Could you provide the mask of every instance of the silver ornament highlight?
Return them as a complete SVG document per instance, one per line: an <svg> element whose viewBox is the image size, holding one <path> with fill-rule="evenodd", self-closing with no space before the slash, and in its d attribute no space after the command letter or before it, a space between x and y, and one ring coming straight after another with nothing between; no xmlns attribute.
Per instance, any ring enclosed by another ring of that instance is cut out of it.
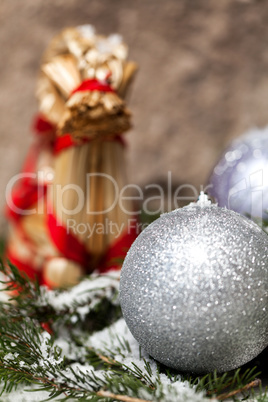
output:
<svg viewBox="0 0 268 402"><path fill-rule="evenodd" d="M239 367L259 354L268 345L268 236L253 222L235 212L212 205L203 195L198 203L193 203L188 206L163 215L144 230L135 241L128 253L122 268L120 284L120 298L123 315L132 334L144 349L159 362L179 370L200 373L210 372L216 369L221 372Z"/></svg>

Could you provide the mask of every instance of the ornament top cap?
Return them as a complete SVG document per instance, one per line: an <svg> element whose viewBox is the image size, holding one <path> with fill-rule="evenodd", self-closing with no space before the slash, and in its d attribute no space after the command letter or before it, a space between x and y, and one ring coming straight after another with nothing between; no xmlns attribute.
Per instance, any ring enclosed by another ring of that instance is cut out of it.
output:
<svg viewBox="0 0 268 402"><path fill-rule="evenodd" d="M201 191L199 196L197 202L190 203L189 206L198 206L202 208L205 207L211 206L212 204L211 200L208 198L207 194L206 194L202 191Z"/></svg>

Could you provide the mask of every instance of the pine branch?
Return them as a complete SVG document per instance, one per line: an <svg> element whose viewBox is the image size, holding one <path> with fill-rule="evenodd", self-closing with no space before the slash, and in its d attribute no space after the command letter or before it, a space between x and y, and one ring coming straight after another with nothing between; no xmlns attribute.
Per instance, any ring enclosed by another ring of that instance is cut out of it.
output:
<svg viewBox="0 0 268 402"><path fill-rule="evenodd" d="M129 333L123 320L118 321L111 328L107 315L108 310L114 312L118 307L118 280L108 276L92 276L71 290L49 291L23 277L15 267L6 268L0 265L0 269L8 278L2 282L4 288L13 292L13 303L0 302L0 379L4 385L2 392L10 392L21 384L29 384L49 393L51 400L60 396L65 400L74 399L92 402L114 400L125 402L166 402L188 400L199 402L204 400L205 395L222 400L250 390L252 386L258 385L256 369L247 370L242 374L240 369L220 376L215 372L202 377L190 378L158 364L141 350ZM83 323L91 316L92 332L100 327L98 322L101 308L104 314L102 325L107 328L90 336ZM54 332L51 337L42 327L42 323L49 321ZM258 397L261 402L267 397L263 394ZM14 293L19 288L20 292Z"/></svg>
<svg viewBox="0 0 268 402"><path fill-rule="evenodd" d="M125 397L140 400L145 400L140 396L144 394L151 396L149 400L162 400L161 385L158 377L156 383L152 378L146 377L138 367L129 368L125 365L120 365L123 369L123 373L118 373L118 367L113 370L93 370L91 366L80 366L67 364L65 359L61 355L60 349L54 346L52 337L44 331L31 320L28 318L24 325L20 322L9 322L6 328L2 327L0 340L1 344L0 363L0 376L5 385L2 391L9 392L21 382L24 382L41 385L40 390L45 389L50 392L50 397L54 398L60 395L64 394L66 400L72 398L79 398L82 400L90 400L94 397L100 400L104 397L108 398L107 393L113 395L117 395L116 400L126 401ZM157 391L160 397L157 397Z"/></svg>
<svg viewBox="0 0 268 402"><path fill-rule="evenodd" d="M5 384L2 392L10 391L22 381L33 384L42 383L54 398L58 393L63 393L70 397L84 397L91 396L105 386L117 390L114 380L114 371L111 377L98 371L85 374L79 369L73 370L70 360L61 358L60 349L56 347L52 350L53 340L42 328L41 324L44 318L39 316L41 307L46 303L51 306L51 296L55 297L58 306L59 299L65 292L54 294L46 292L36 284L32 283L18 272L15 267L11 266L10 270L2 266L2 271L8 278L3 282L4 289L13 292L20 288L21 292L13 295L12 299L17 304L0 303L1 308L0 317L0 344L1 348L0 355L0 376ZM109 292L107 285L97 288L91 283L90 289L94 294L95 299L84 297L83 303L94 302L94 308L99 305L99 300L96 301L96 291L98 297L109 295L114 304L114 293L110 286ZM143 385L140 381L137 385L137 378L125 375L125 380L134 389L141 389ZM69 307L69 311L76 312L82 305L75 300ZM6 322L7 313L11 319ZM63 301L62 306L68 308ZM81 296L81 292L75 293ZM98 378L100 372L102 377ZM62 313L59 307L58 312Z"/></svg>
<svg viewBox="0 0 268 402"><path fill-rule="evenodd" d="M110 392L104 391L101 391L97 392L97 395L102 397L109 398L124 402L150 402L150 401L142 399L130 397L126 395L117 395Z"/></svg>
<svg viewBox="0 0 268 402"><path fill-rule="evenodd" d="M232 396L245 391L253 387L259 386L262 382L258 379L255 378L262 373L256 371L256 367L252 368L253 369L248 369L241 373L241 367L234 371L225 373L220 376L219 377L216 371L213 373L205 375L201 379L197 377L196 379L187 379L193 384L197 384L197 390L206 389L207 396L214 396L215 398L220 400L227 399ZM222 391L228 388L228 392L223 393Z"/></svg>
<svg viewBox="0 0 268 402"><path fill-rule="evenodd" d="M20 320L29 317L36 320L42 324L47 323L53 326L55 333L59 328L68 327L70 334L73 329L78 328L89 333L100 329L110 324L119 318L121 315L118 296L119 284L119 275L93 275L84 279L80 284L73 288L68 290L48 290L44 286L39 286L37 282L32 282L12 265L7 268L0 260L0 270L6 279L2 279L2 291L8 292L10 296L10 300L14 304L0 302L0 307L1 311L13 319Z"/></svg>
<svg viewBox="0 0 268 402"><path fill-rule="evenodd" d="M231 392L224 393L217 396L216 399L220 400L224 400L232 397L238 394L248 390L251 388L253 388L261 385L261 380L259 379L254 379L256 380L252 381L248 384L243 387L238 389Z"/></svg>
<svg viewBox="0 0 268 402"><path fill-rule="evenodd" d="M266 391L264 391L260 389L260 394L256 395L255 394L253 389L252 391L252 397L254 397L254 402L268 402L268 391L267 386L265 390Z"/></svg>

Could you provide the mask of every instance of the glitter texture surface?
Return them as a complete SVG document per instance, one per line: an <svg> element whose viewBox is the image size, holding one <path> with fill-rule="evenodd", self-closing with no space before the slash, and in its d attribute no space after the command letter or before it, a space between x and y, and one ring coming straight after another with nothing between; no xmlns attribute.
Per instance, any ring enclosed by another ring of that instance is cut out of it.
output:
<svg viewBox="0 0 268 402"><path fill-rule="evenodd" d="M226 150L215 167L210 178L210 188L208 188L209 193L215 198L219 206L226 207L240 213L251 217L268 218L268 214L264 212L268 209L268 127L261 129L254 129L232 142L230 146Z"/></svg>
<svg viewBox="0 0 268 402"><path fill-rule="evenodd" d="M144 230L133 244L127 255L121 272L120 289L120 297L123 314L130 331L143 348L159 362L182 371L201 373L209 372L215 369L221 372L233 369L249 361L260 353L268 345L268 317L267 313L268 293L268 237L255 223L232 211L203 203L188 206L163 215Z"/></svg>

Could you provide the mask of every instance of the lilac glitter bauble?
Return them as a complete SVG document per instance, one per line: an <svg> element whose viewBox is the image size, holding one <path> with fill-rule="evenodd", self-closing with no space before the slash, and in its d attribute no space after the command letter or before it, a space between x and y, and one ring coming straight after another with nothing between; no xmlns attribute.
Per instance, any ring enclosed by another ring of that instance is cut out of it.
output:
<svg viewBox="0 0 268 402"><path fill-rule="evenodd" d="M233 141L224 153L217 165L216 165L210 178L208 191L215 199L220 207L226 207L230 209L253 218L261 218L268 219L268 214L264 211L268 211L268 127L261 129L254 129L237 139Z"/></svg>

